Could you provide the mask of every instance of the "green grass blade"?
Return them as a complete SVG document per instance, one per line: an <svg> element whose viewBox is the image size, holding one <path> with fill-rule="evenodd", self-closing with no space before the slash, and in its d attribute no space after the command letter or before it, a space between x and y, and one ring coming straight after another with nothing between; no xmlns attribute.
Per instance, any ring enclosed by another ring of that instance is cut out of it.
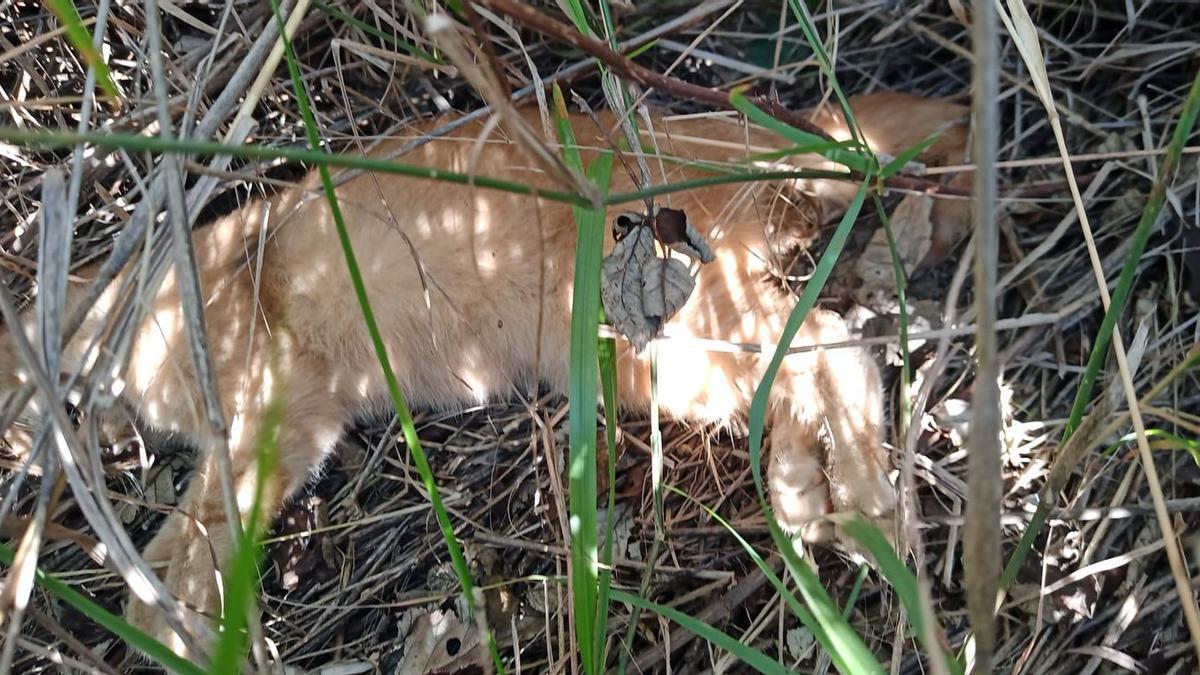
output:
<svg viewBox="0 0 1200 675"><path fill-rule="evenodd" d="M901 560L880 530L872 524L859 517L852 517L841 523L845 531L863 546L872 556L880 572L899 597L907 613L912 626L931 658L940 653L948 671L953 675L962 675L965 671L964 665L951 653L943 649L939 638L944 632L935 617L924 615L916 576Z"/></svg>
<svg viewBox="0 0 1200 675"><path fill-rule="evenodd" d="M617 362L616 339L606 338L599 341L599 364L605 413L607 450L608 488L606 509L604 556L605 568L601 573L599 589L595 636L599 670L607 664L607 653L603 650L608 643L606 634L609 609L613 559L612 550L615 526L616 460ZM610 69L596 60L608 93L618 91L627 110L632 105L631 94L612 73ZM619 51L609 5L607 0L598 0L601 14L609 39L609 46L615 51ZM590 27L586 25L586 11L580 0L565 0L581 32L590 33ZM636 138L637 118L634 114L627 121ZM604 312L601 306L600 321L604 321Z"/></svg>
<svg viewBox="0 0 1200 675"><path fill-rule="evenodd" d="M1187 451L1196 464L1200 467L1200 440L1181 436L1162 429L1150 428L1145 431L1146 438L1151 439L1151 446L1152 450ZM1136 441L1136 434L1127 434L1101 452L1101 456L1112 456L1118 449Z"/></svg>
<svg viewBox="0 0 1200 675"><path fill-rule="evenodd" d="M55 15L63 25L68 39L83 58L90 68L94 69L98 82L107 95L115 101L121 97L113 81L111 72L99 51L95 47L92 37L71 0L44 0L45 4Z"/></svg>
<svg viewBox="0 0 1200 675"><path fill-rule="evenodd" d="M823 139L818 143L802 145L794 144L790 147L775 151L752 153L746 157L748 162L770 162L794 156L808 154L820 154L825 151L836 148L851 151L856 147L851 141L830 142Z"/></svg>
<svg viewBox="0 0 1200 675"><path fill-rule="evenodd" d="M1165 202L1166 194L1179 163L1183 149L1200 113L1200 71L1198 71L1190 89L1138 224L1136 228L1110 303L1097 334L1064 431L1061 444L1065 444L1080 424L1086 407L1091 400L1095 382L1108 352L1109 343L1118 318L1122 315L1132 289L1134 277L1154 225ZM1014 581L1049 515L1048 501L1043 499L1004 570L1001 580L1001 588L1008 588Z"/></svg>
<svg viewBox="0 0 1200 675"><path fill-rule="evenodd" d="M788 4L817 60L823 76L828 80L842 110L849 129L854 140L861 142L863 138L855 119L847 97L837 78L831 59L820 38L807 7L797 0L788 0Z"/></svg>
<svg viewBox="0 0 1200 675"><path fill-rule="evenodd" d="M579 0L566 0L563 2L559 3L559 7L565 12L572 23L581 33L590 37L597 37L587 20L587 14L585 9Z"/></svg>
<svg viewBox="0 0 1200 675"><path fill-rule="evenodd" d="M575 632L585 673L602 672L602 645L595 642L597 617L600 617L597 554L596 416L597 412L598 330L600 309L600 272L606 228L606 210L574 206L573 212L578 232L577 237L571 325L569 388L569 495L572 602L576 624ZM583 164L566 112L561 91L556 85L553 90L555 122L565 162L571 168L581 171ZM613 156L606 152L596 157L587 173L604 194L611 178Z"/></svg>
<svg viewBox="0 0 1200 675"><path fill-rule="evenodd" d="M167 139L120 133L39 131L0 126L0 140L24 147L39 149L52 149L84 145L92 145L101 149L183 154L198 156L229 156L241 159L263 161L281 161L318 166L346 168L460 184L525 195L534 195L547 200L581 206L590 206L591 202L582 196L555 190L546 190L525 184L484 176L476 176L424 166L407 164L374 157L349 154L333 154L323 150L279 148L248 144L234 146L193 139ZM852 176L845 172L813 170L730 172L707 177L657 185L635 191L610 194L603 202L607 206L642 201L651 197L724 184L803 179L851 180Z"/></svg>
<svg viewBox="0 0 1200 675"><path fill-rule="evenodd" d="M922 153L930 147L941 135L940 131L929 136L913 146L905 150L897 155L881 169L879 175L880 179L886 179L894 175L904 168L907 163L914 160Z"/></svg>
<svg viewBox="0 0 1200 675"><path fill-rule="evenodd" d="M901 392L908 392L911 385L911 357L908 338L909 326L906 285L907 272L904 268L890 219L879 196L872 195L889 246L897 292L897 302L899 309L899 333L900 351L902 359L901 378ZM911 401L906 393L900 397L901 411L900 418L903 422L896 436L901 439L906 438L906 429L911 422Z"/></svg>
<svg viewBox="0 0 1200 675"><path fill-rule="evenodd" d="M871 162L863 155L853 150L847 150L845 142L829 141L813 134L795 128L771 116L756 106L743 95L740 90L735 89L730 95L730 103L752 122L769 130L797 145L808 148L826 158L861 173L867 173Z"/></svg>
<svg viewBox="0 0 1200 675"><path fill-rule="evenodd" d="M765 494L761 465L761 445L771 389L787 351L809 312L814 306L837 261L859 212L867 196L867 184L863 183L855 194L822 255L795 306L789 315L768 367L752 399L750 411L750 439L751 469L759 496L765 502Z"/></svg>
<svg viewBox="0 0 1200 675"><path fill-rule="evenodd" d="M676 623L722 649L736 656L744 663L762 673L773 675L791 675L792 671L760 651L742 643L736 639L706 623L675 609L646 600L638 596L623 591L613 590L612 595L614 600L654 612Z"/></svg>
<svg viewBox="0 0 1200 675"><path fill-rule="evenodd" d="M1084 410L1091 399L1091 392L1108 351L1108 347L1116 322L1123 312L1133 286L1133 279L1153 228L1166 199L1166 192L1180 160L1183 148L1200 112L1200 71L1198 71L1175 129L1135 232L1115 289L1090 353L1087 367L1072 407L1070 418L1064 431L1064 440L1076 429L1082 418Z"/></svg>
<svg viewBox="0 0 1200 675"><path fill-rule="evenodd" d="M862 588L870 571L869 565L864 563L860 565L854 582L848 595L847 600L842 612L842 617L848 620L852 614L854 606L861 593Z"/></svg>
<svg viewBox="0 0 1200 675"><path fill-rule="evenodd" d="M712 509L687 493L673 486L666 486L667 490L679 495L705 511L707 515L730 533L764 575L789 608L822 645L829 651L832 647L821 625L812 614L778 576L756 550L736 530L733 526Z"/></svg>
<svg viewBox="0 0 1200 675"><path fill-rule="evenodd" d="M765 501L761 505L768 514L768 525L773 539L779 548L784 560L817 624L826 637L823 643L834 665L842 672L870 675L882 675L884 670L860 637L849 624L828 594L813 568L805 561L800 558L788 536L781 529Z"/></svg>
<svg viewBox="0 0 1200 675"><path fill-rule="evenodd" d="M328 203L358 302L406 440L412 458L428 495L466 601L467 608L475 612L474 586L467 563L438 489L433 473L416 432L410 411L392 366L370 302L345 221L341 211L328 165L318 165L319 176ZM321 147L317 126L291 44L287 38L278 0L270 0L279 27L285 54L298 105L304 121L310 147L315 150ZM505 672L493 638L489 633L488 646L495 670L501 673Z"/></svg>
<svg viewBox="0 0 1200 675"><path fill-rule="evenodd" d="M156 663L171 671L180 675L204 675L204 670L185 659L177 655L164 645L101 606L59 579L38 568L35 572L36 583L93 621L143 653ZM0 563L12 566L14 555L13 549L0 542Z"/></svg>
<svg viewBox="0 0 1200 675"><path fill-rule="evenodd" d="M616 340L612 338L602 338L598 344L598 360L605 416L606 429L608 485L605 536L601 560L604 564L600 572L595 639L598 645L606 644L607 621L613 562L613 547L615 522L616 462L617 399ZM601 663L607 662L602 654Z"/></svg>
<svg viewBox="0 0 1200 675"><path fill-rule="evenodd" d="M795 179L814 179L851 180L852 176L848 173L833 171L807 170L788 171L736 172L725 174L656 185L634 191L610 194L604 201L605 205L614 205L633 202L641 202L650 197L692 190L696 190L711 186L735 183L741 184L754 182L777 181Z"/></svg>
<svg viewBox="0 0 1200 675"><path fill-rule="evenodd" d="M626 57L632 60L649 51L658 47L660 43L660 38L656 38L639 47L636 48L626 54Z"/></svg>

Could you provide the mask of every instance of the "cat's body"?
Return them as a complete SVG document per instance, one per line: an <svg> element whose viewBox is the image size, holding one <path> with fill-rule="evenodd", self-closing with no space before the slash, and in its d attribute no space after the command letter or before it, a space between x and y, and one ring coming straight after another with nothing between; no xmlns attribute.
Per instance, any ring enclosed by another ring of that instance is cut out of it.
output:
<svg viewBox="0 0 1200 675"><path fill-rule="evenodd" d="M525 393L538 380L555 392L566 392L575 225L569 206L519 195L388 175L366 174L341 185L338 195L394 371L412 407L448 409ZM283 395L277 468L266 479L268 517L321 463L354 417L387 412L391 402L354 293L328 207L311 176L301 187L244 207L193 234L206 300L207 335L229 437L237 502L245 510L254 482L256 437L272 391ZM881 431L881 388L876 368L862 348L803 352L787 357L772 392L769 481L775 513L793 531L832 508L884 516L895 503ZM179 434L206 452L186 495L144 554L150 562L165 562L166 585L193 609L220 612L211 560L227 561L230 537L208 430L183 329L174 277L169 275L140 328L125 379L124 399L146 425ZM694 295L668 326L672 332L739 343L770 344L777 340L794 301L770 275L775 254L767 234L782 235L794 211L771 204L772 186L761 185L755 194L741 186L718 186L672 195L670 201L708 236L718 259L699 268ZM707 424L743 419L770 355L706 351L693 341L660 343L660 406L666 415ZM481 127L469 126L447 139L434 141L403 157L402 161L556 188L517 147L502 142L472 147ZM778 140L726 120L657 121L663 154L711 161L737 161L746 155L739 145L778 146ZM895 154L960 118L963 109L943 102L898 128L888 107L913 103L913 99L884 94L856 101L857 119L878 150ZM648 361L619 340L620 403L627 409L646 410L649 400ZM831 312L813 310L795 340L796 345L847 340L845 323ZM152 608L135 602L128 611L135 623L183 648ZM602 146L593 122L582 116L572 122L582 146ZM90 335L100 328L112 297L105 298L79 335ZM617 162L611 192L637 189ZM703 174L667 163L671 182ZM256 254L264 226L266 238L261 260ZM638 208L635 204L612 208L610 215ZM78 339L67 358L79 360Z"/></svg>

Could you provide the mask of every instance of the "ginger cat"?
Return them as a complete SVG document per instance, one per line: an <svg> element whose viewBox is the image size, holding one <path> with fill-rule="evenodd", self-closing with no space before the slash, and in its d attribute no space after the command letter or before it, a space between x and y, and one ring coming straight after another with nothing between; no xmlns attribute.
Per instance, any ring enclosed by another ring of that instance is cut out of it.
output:
<svg viewBox="0 0 1200 675"><path fill-rule="evenodd" d="M340 186L338 194L373 306L404 394L414 408L449 409L509 397L539 380L556 392L566 392L575 226L569 206L518 195L390 175L361 175ZM278 460L267 480L267 518L318 469L353 418L390 411L389 397L352 288L327 205L312 175L300 187L252 204L195 231L193 236L205 295L209 342L229 437L235 491L245 519L256 476L255 442L273 386L284 395ZM864 348L801 352L786 358L772 392L768 477L772 507L788 530L817 534L813 523L831 508L881 517L891 512L895 500L881 428L882 406L879 373ZM224 566L230 555L230 535L207 427L183 330L174 278L170 273L139 329L124 379L123 400L144 425L177 434L205 453L184 497L145 551L146 560L159 564L167 587L191 610L213 618L221 612L213 560ZM744 343L774 343L794 302L772 272L779 241L810 237L792 211L772 203L782 186L762 184L726 185L672 195L671 200L708 237L718 258L699 268L694 294L668 327L672 333ZM710 352L686 341L665 341L660 350L660 404L667 416L718 425L743 418L770 355ZM938 146L962 148L964 107L892 93L854 98L856 118L876 150L896 154L938 131L949 130ZM473 142L483 127L473 124L404 156L401 161L486 176L509 177L555 189L498 130L477 155ZM656 120L663 154L711 162L743 160L746 146L780 147L780 140L727 119ZM619 340L620 405L643 412L649 405L648 361ZM848 340L841 317L815 308L795 339L799 346ZM132 600L126 614L137 625L183 653L185 645L152 608ZM0 395L16 388L19 363L7 331L0 336ZM571 120L581 146L605 147L592 120L581 115ZM815 191L831 208L846 197L844 187L822 183L785 186ZM100 330L115 293L109 292L77 335L90 336ZM69 372L82 358L83 336L67 347L63 369ZM614 167L612 192L636 189L618 162ZM698 170L667 164L671 182L703 175ZM423 266L429 290L428 308L413 253L398 230L406 235ZM840 116L824 114L821 122L838 135ZM793 164L820 166L819 158L790 158ZM256 255L261 228L268 233L261 260ZM612 207L609 216L635 208L637 204Z"/></svg>

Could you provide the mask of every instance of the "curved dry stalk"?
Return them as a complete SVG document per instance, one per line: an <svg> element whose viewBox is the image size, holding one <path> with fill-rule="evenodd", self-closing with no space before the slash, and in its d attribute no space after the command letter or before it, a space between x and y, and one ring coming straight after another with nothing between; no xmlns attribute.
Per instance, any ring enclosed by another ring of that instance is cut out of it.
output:
<svg viewBox="0 0 1200 675"><path fill-rule="evenodd" d="M563 189L585 197L594 204L601 204L600 193L591 182L566 166L558 155L550 150L540 136L519 113L511 101L511 94L505 83L500 81L500 73L488 71L475 64L468 47L455 22L445 14L433 14L426 18L425 31L442 50L459 71L489 104L502 121L506 131L514 136L522 150L554 181Z"/></svg>

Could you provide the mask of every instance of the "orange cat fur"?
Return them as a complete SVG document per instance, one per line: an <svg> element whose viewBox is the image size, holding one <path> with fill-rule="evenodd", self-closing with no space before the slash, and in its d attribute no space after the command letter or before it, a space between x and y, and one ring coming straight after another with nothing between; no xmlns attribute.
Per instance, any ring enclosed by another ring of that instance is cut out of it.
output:
<svg viewBox="0 0 1200 675"><path fill-rule="evenodd" d="M575 226L569 206L507 193L382 174L357 176L337 191L391 361L410 406L427 409L452 409L511 396L539 379L553 391L566 392ZM195 231L194 240L205 297L209 342L229 439L237 501L245 517L256 476L255 442L272 389L283 393L278 460L266 480L267 518L319 467L354 417L390 410L385 384L352 288L327 205L312 175L299 188L256 202ZM846 348L798 353L786 358L771 395L768 480L773 508L787 529L800 531L829 508L886 516L895 502L881 430L881 387L877 370L865 349ZM148 561L165 564L163 581L189 607L215 617L221 611L212 560L228 561L231 540L210 437L185 339L173 273L159 291L136 335L122 397L145 425L180 435L204 453L188 490L144 553ZM779 185L719 185L670 197L710 240L718 259L699 268L694 295L668 326L672 333L744 343L774 343L795 300L770 276L773 254L766 235L812 224L765 223L764 216L790 213L768 204ZM660 406L666 415L708 424L743 419L768 358L757 354L710 352L687 340L669 340L660 348ZM947 127L961 145L963 107L897 94L872 94L854 99L857 120L875 149L894 154ZM476 154L477 123L406 155L405 162L553 186L500 131ZM712 162L744 159L745 145L778 148L779 140L726 119L656 121L662 153ZM625 409L645 411L649 402L648 362L619 340L620 402ZM838 315L815 308L794 343L808 345L848 340L847 329ZM137 624L182 652L183 644L152 608L133 600L126 614ZM11 392L18 376L8 333L0 341L0 385ZM592 120L580 115L572 123L582 145L601 146ZM110 290L78 335L98 332L115 295ZM845 199L845 189L827 182L798 186L818 192L831 205ZM429 308L412 252L397 230L405 232L425 270ZM82 337L68 346L64 371L81 360ZM635 189L618 163L612 192ZM671 182L702 174L667 163ZM261 261L255 256L262 227L269 233ZM835 134L841 119L827 114L819 119ZM816 158L791 158L791 164L820 165ZM610 218L631 206L612 208Z"/></svg>

